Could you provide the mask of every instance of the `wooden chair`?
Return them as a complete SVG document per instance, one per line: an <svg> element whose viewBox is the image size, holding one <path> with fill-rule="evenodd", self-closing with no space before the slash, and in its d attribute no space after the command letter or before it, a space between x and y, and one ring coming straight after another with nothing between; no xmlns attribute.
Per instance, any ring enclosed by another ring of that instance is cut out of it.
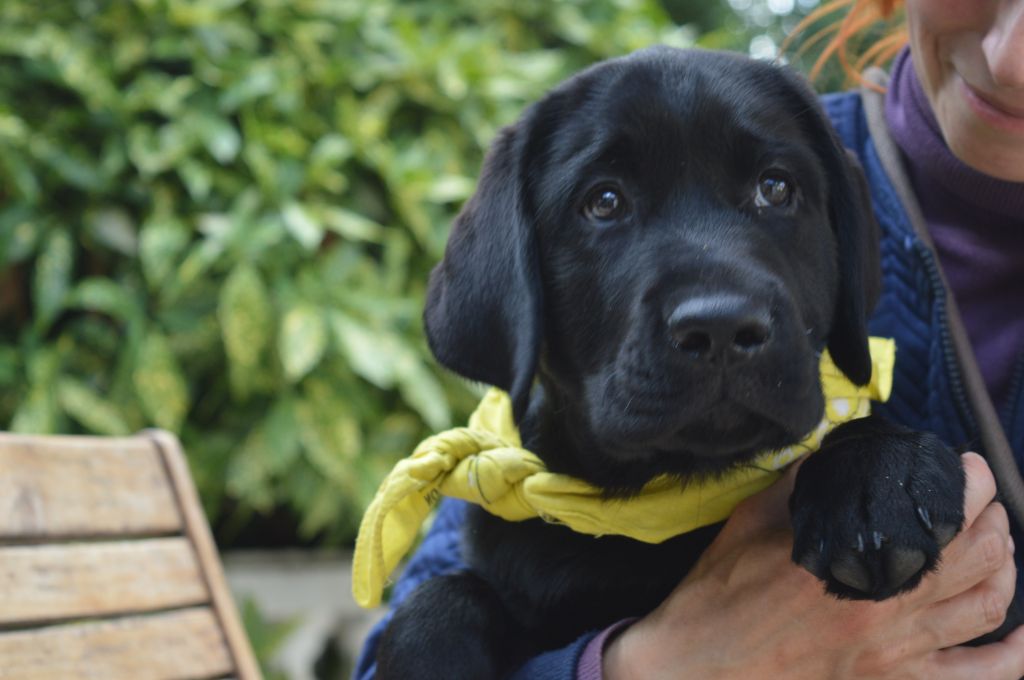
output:
<svg viewBox="0 0 1024 680"><path fill-rule="evenodd" d="M74 680L78 678L189 679L234 678L260 680L260 673L229 592L215 546L178 440L166 431L148 431L134 437L29 436L0 433L0 679Z"/></svg>

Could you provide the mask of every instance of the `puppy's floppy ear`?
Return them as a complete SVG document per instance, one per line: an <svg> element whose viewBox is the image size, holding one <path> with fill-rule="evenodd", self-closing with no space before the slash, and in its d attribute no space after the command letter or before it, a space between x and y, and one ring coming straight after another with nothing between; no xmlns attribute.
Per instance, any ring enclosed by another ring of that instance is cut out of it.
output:
<svg viewBox="0 0 1024 680"><path fill-rule="evenodd" d="M429 345L440 363L462 376L499 387L510 393L517 422L525 411L537 365L542 335L542 298L536 235L525 213L523 156L525 120L501 131L486 157L476 192L457 216L441 263L434 268L429 281L424 318Z"/></svg>
<svg viewBox="0 0 1024 680"><path fill-rule="evenodd" d="M838 368L855 384L866 385L870 380L872 370L868 339L867 322L880 293L881 279L879 260L879 231L871 205L869 189L856 155L844 148L815 94L802 78L788 69L782 69L796 95L797 115L804 125L824 166L827 186L829 219L836 238L839 287L833 321L827 340L828 350Z"/></svg>
<svg viewBox="0 0 1024 680"><path fill-rule="evenodd" d="M830 219L836 232L839 272L839 294L832 327L828 339L828 349L836 365L854 384L865 385L870 381L872 369L868 343L867 320L873 310L881 291L881 279L879 245L879 228L873 214L869 189L859 162L854 154L846 149L837 154L845 165L840 173L829 177Z"/></svg>

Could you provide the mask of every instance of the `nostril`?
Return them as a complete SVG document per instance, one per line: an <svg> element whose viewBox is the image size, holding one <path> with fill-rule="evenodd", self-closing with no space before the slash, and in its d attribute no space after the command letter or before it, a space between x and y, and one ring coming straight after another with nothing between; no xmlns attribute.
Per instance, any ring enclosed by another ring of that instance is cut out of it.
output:
<svg viewBox="0 0 1024 680"><path fill-rule="evenodd" d="M688 359L715 364L721 362L740 362L751 360L771 343L772 331L772 316L767 306L755 298L734 294L689 297L667 310L664 317L671 345Z"/></svg>
<svg viewBox="0 0 1024 680"><path fill-rule="evenodd" d="M754 322L742 327L736 332L733 342L734 347L742 351L748 352L757 350L764 345L768 341L770 330L767 325L759 322Z"/></svg>
<svg viewBox="0 0 1024 680"><path fill-rule="evenodd" d="M679 350L699 355L707 354L712 348L713 342L711 336L706 332L694 330L683 334L675 339L675 345Z"/></svg>

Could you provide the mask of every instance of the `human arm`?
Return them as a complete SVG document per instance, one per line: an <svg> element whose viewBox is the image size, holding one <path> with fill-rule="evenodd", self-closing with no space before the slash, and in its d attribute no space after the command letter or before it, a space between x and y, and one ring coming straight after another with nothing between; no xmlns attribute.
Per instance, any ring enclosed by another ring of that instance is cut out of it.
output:
<svg viewBox="0 0 1024 680"><path fill-rule="evenodd" d="M940 570L926 577L914 592L882 602L841 601L825 594L819 581L790 560L792 541L785 504L796 473L741 505L692 571L657 609L615 637L605 650L604 669L607 680L627 678L787 678L928 677L932 680L967 677L1016 679L1024 675L1024 628L1012 633L1005 641L978 647L957 646L999 626L1013 594L1016 575L1005 510L992 502L996 483L982 458L966 453L963 459L967 475L966 524L960 535L947 547Z"/></svg>

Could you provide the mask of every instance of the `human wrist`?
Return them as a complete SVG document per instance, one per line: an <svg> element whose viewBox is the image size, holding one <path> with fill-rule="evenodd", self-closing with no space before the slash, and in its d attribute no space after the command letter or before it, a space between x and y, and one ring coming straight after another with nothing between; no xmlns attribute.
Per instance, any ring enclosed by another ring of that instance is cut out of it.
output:
<svg viewBox="0 0 1024 680"><path fill-rule="evenodd" d="M649 619L640 619L620 630L604 644L602 655L602 680L631 680L635 678L652 678L653 669L657 666L656 655L657 645L650 645L651 640L655 633Z"/></svg>
<svg viewBox="0 0 1024 680"><path fill-rule="evenodd" d="M576 680L604 680L603 663L605 651L609 644L623 631L635 622L637 618L627 618L619 621L607 627L591 639L578 660L576 668Z"/></svg>

